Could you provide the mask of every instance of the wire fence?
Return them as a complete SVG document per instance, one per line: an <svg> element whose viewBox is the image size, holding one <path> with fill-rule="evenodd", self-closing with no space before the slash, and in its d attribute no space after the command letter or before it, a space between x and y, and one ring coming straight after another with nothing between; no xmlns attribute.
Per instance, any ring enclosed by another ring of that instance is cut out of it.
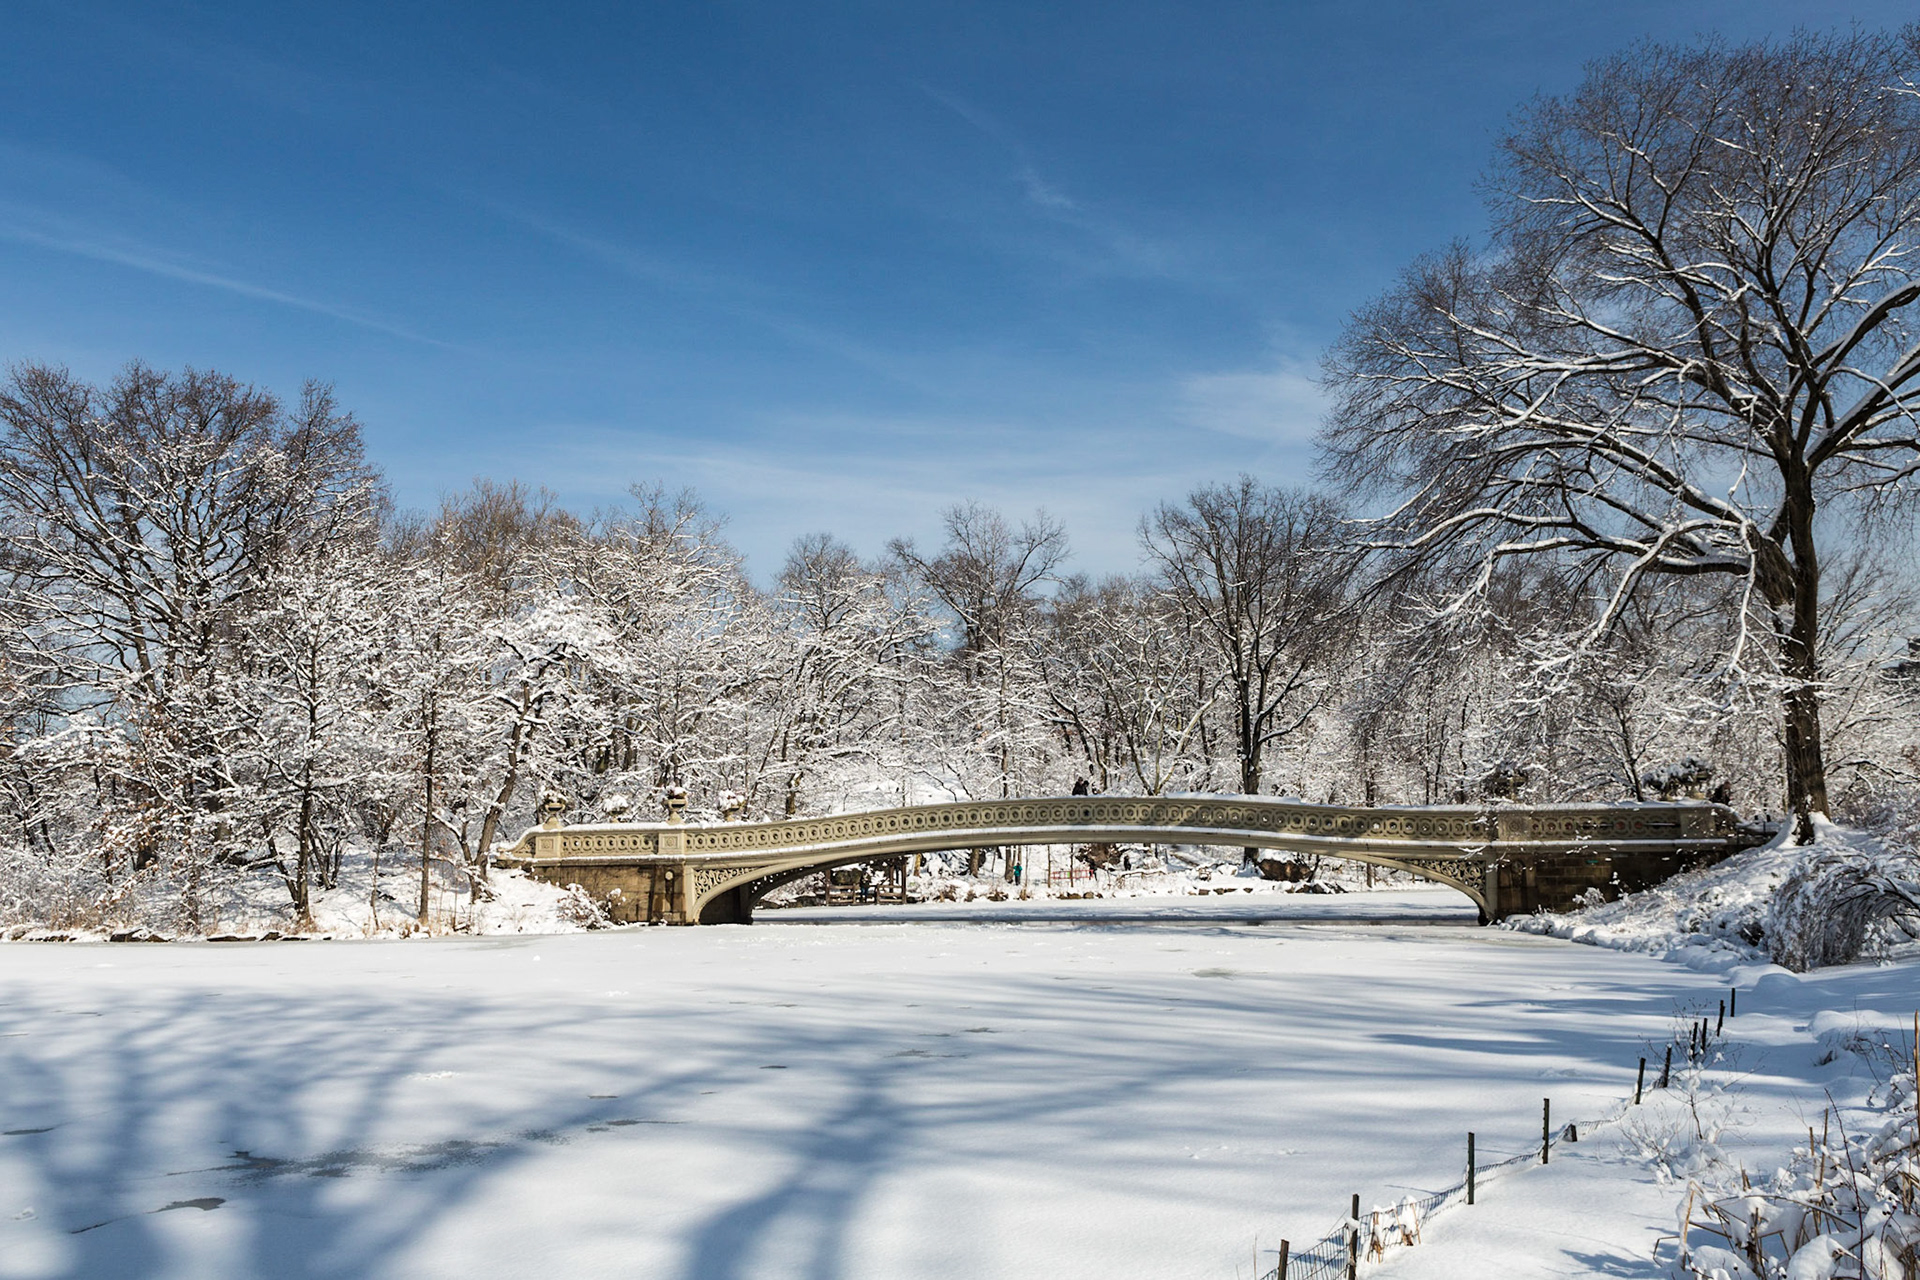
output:
<svg viewBox="0 0 1920 1280"><path fill-rule="evenodd" d="M1467 1178L1463 1175L1460 1181L1440 1191L1405 1197L1393 1205L1377 1206L1339 1220L1319 1238L1303 1248L1294 1249L1257 1280L1346 1280L1358 1262L1379 1261L1389 1249L1418 1243L1427 1221L1438 1211L1467 1200ZM1492 1161L1475 1161L1474 1174L1476 1186L1483 1185L1488 1176L1515 1167L1541 1162L1541 1148L1537 1147ZM1573 1126L1569 1126L1550 1138L1550 1144L1558 1144Z"/></svg>
<svg viewBox="0 0 1920 1280"><path fill-rule="evenodd" d="M1710 1019L1702 1016L1685 1041L1669 1046L1664 1064L1656 1064L1658 1082L1647 1082L1647 1060L1643 1058L1631 1100L1623 1100L1597 1120L1582 1120L1555 1128L1550 1122L1551 1100L1544 1100L1542 1140L1522 1151L1483 1161L1470 1133L1461 1179L1442 1190L1404 1197L1397 1203L1360 1212L1360 1197L1355 1194L1350 1212L1316 1240L1296 1249L1285 1241L1271 1270L1256 1270L1256 1280L1354 1280L1361 1264L1380 1261L1390 1249L1420 1244L1425 1225L1441 1210L1468 1202L1491 1177L1515 1168L1549 1162L1552 1151L1565 1142L1577 1142L1579 1133L1623 1120L1647 1088L1666 1088L1674 1063L1673 1048L1683 1048L1688 1062L1704 1058L1714 1037L1719 1035L1734 1001L1722 1000L1718 1025L1709 1028Z"/></svg>

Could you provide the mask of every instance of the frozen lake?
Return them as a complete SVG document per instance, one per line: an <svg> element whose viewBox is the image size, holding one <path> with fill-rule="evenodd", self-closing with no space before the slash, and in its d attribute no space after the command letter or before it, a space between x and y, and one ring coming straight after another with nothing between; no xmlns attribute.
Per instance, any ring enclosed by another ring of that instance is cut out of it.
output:
<svg viewBox="0 0 1920 1280"><path fill-rule="evenodd" d="M0 1274L9 1277L792 1277L897 1280L913 1277L1246 1277L1255 1240L1310 1239L1344 1213L1348 1192L1382 1202L1456 1178L1466 1130L1478 1130L1483 1157L1536 1143L1542 1095L1568 1120L1599 1113L1630 1090L1635 1057L1668 1035L1676 1009L1711 1003L1717 979L1639 957L1451 923L1236 922L1212 899L1124 904L1161 922L1151 928L1036 916L1021 924L941 921L794 924L826 913L769 913L767 925L542 937L246 944L13 944L0 949ZM1379 920L1389 894L1284 901ZM1409 914L1450 900L1415 891ZM1116 903L1050 903L1092 916Z"/></svg>

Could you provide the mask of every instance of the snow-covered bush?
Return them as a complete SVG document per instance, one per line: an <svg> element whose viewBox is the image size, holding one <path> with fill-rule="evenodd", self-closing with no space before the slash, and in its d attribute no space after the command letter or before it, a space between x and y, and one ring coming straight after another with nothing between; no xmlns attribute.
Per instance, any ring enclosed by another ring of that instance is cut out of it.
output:
<svg viewBox="0 0 1920 1280"><path fill-rule="evenodd" d="M1920 1271L1920 1214L1915 1211L1920 1190L1920 1124L1915 1111L1912 1042L1906 1048L1907 1069L1893 1078L1878 1127L1847 1126L1833 1110L1824 1118L1823 1133L1795 1151L1791 1164L1757 1186L1745 1174L1727 1194L1715 1194L1691 1183L1680 1216L1682 1273L1700 1280L1905 1280ZM1720 1238L1725 1244L1690 1245L1696 1231Z"/></svg>
<svg viewBox="0 0 1920 1280"><path fill-rule="evenodd" d="M1764 927L1771 959L1784 967L1797 971L1853 961L1888 943L1920 937L1920 865L1913 857L1873 844L1823 840L1808 850L1773 896Z"/></svg>
<svg viewBox="0 0 1920 1280"><path fill-rule="evenodd" d="M1796 972L1858 960L1905 940L1920 939L1920 857L1867 835L1819 820L1815 844L1794 845L1784 832L1769 844L1676 876L1661 885L1605 903L1589 903L1565 912L1543 912L1507 920L1508 928L1626 950L1744 960L1769 959Z"/></svg>
<svg viewBox="0 0 1920 1280"><path fill-rule="evenodd" d="M591 897L581 885L567 884L559 901L557 913L559 918L582 929L591 930L609 927L611 922L602 906Z"/></svg>

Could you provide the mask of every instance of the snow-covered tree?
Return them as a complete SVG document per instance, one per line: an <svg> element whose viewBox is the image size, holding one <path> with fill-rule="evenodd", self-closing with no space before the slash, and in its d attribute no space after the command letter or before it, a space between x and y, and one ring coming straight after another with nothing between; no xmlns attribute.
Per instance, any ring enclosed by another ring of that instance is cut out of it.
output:
<svg viewBox="0 0 1920 1280"><path fill-rule="evenodd" d="M1480 592L1502 562L1544 554L1573 562L1600 600L1589 634L1604 635L1647 584L1668 576L1726 576L1747 600L1723 663L1730 672L1777 687L1788 797L1805 839L1829 797L1820 715L1828 674L1820 664L1826 609L1822 573L1851 515L1905 494L1920 467L1920 354L1913 323L1920 307L1920 36L1858 31L1742 47L1644 45L1596 63L1573 95L1542 99L1522 111L1489 176L1493 242L1483 254L1460 245L1418 261L1391 292L1356 316L1327 364L1336 403L1325 438L1329 468L1353 486L1392 494L1397 504L1374 532L1378 543L1419 561L1446 563L1457 597Z"/></svg>
<svg viewBox="0 0 1920 1280"><path fill-rule="evenodd" d="M1232 484L1196 488L1182 504L1162 504L1142 524L1142 543L1157 584L1205 647L1206 661L1220 685L1220 705L1231 720L1240 792L1260 794L1269 753L1275 745L1306 730L1336 691L1342 668L1350 661L1352 561L1344 552L1343 514L1333 502L1299 491L1265 486L1245 474Z"/></svg>

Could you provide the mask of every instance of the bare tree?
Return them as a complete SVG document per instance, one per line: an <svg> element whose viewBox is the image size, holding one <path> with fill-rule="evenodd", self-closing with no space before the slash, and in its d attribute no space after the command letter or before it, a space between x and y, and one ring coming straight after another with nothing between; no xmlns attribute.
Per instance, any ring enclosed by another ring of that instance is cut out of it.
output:
<svg viewBox="0 0 1920 1280"><path fill-rule="evenodd" d="M942 515L949 541L940 556L923 560L910 540L896 540L889 545L894 554L911 567L941 602L954 613L962 628L960 653L970 659L1005 641L1011 629L1031 612L1036 588L1052 579L1069 552L1065 529L1042 510L1015 530L999 511L970 502L949 507Z"/></svg>
<svg viewBox="0 0 1920 1280"><path fill-rule="evenodd" d="M731 718L768 669L751 642L761 629L746 625L759 600L742 572L740 555L721 538L721 521L706 510L689 490L670 495L658 487L635 485L635 510L613 513L589 525L568 553L569 592L614 639L622 660L602 673L605 685L599 692L607 719L586 747L585 775L576 780L585 788L650 789L673 783L716 790L724 775L749 753Z"/></svg>
<svg viewBox="0 0 1920 1280"><path fill-rule="evenodd" d="M489 612L502 616L514 611L516 595L535 597L555 575L552 568L561 548L580 533L580 520L558 506L557 496L544 488L532 488L517 480L503 483L477 478L467 490L443 500L433 522L417 531L418 547L408 549L440 556L478 592Z"/></svg>
<svg viewBox="0 0 1920 1280"><path fill-rule="evenodd" d="M1233 719L1240 791L1259 794L1268 748L1305 728L1335 689L1334 668L1343 658L1350 614L1346 602L1351 560L1341 551L1344 523L1341 510L1333 501L1297 490L1265 486L1245 474L1234 484L1197 488L1183 504L1162 504L1141 526L1142 545L1162 587L1202 637L1224 691L1221 703Z"/></svg>
<svg viewBox="0 0 1920 1280"><path fill-rule="evenodd" d="M997 790L1002 797L1011 795L1022 758L1031 755L1037 740L1025 711L1044 700L1032 687L1036 673L1023 640L1035 622L1039 585L1055 580L1056 571L1069 555L1065 529L1042 510L1015 530L997 510L972 502L950 507L943 516L949 540L941 555L929 561L919 556L910 540L895 540L889 548L957 618L962 630L957 654L964 680L968 738L975 753L992 760L997 772Z"/></svg>
<svg viewBox="0 0 1920 1280"><path fill-rule="evenodd" d="M891 593L886 568L862 565L849 546L820 532L797 539L780 574L768 644L778 655L778 678L766 682L763 699L768 727L759 772L775 775L784 815L799 813L805 786L827 770L875 763L885 739L882 729L902 694L895 683L920 665L913 659L927 647L935 627L918 597Z"/></svg>
<svg viewBox="0 0 1920 1280"><path fill-rule="evenodd" d="M259 606L273 568L355 534L378 501L377 482L362 462L358 426L319 385L310 385L296 407L217 373L164 374L135 363L106 389L84 384L63 369L20 365L0 391L0 513L23 638L60 681L62 710L88 716L68 723L62 744L90 758L103 809L104 849L124 849L131 869L180 873L185 917L197 927L210 876L247 865L250 837L231 818L253 783L238 767L249 728L225 685L245 658L240 626Z"/></svg>
<svg viewBox="0 0 1920 1280"><path fill-rule="evenodd" d="M236 783L225 811L235 822L244 817L261 832L268 858L287 884L297 927L313 927L313 887L337 885L342 836L350 827L349 808L376 766L377 754L367 749L375 731L376 701L369 679L377 669L379 618L394 606L369 525L358 539L346 539L278 568L268 580L262 607L243 621L239 671L225 683L225 700L237 707L242 730L228 745L226 767Z"/></svg>
<svg viewBox="0 0 1920 1280"><path fill-rule="evenodd" d="M274 396L218 374L191 371L173 377L135 364L105 390L80 382L62 369L23 364L0 391L0 503L10 515L9 550L42 617L73 646L71 655L137 678L147 697L164 698L175 681L191 678L220 642L221 630L278 557L325 540L339 520L352 517L371 489L354 419L339 412L328 389L312 384L291 413Z"/></svg>
<svg viewBox="0 0 1920 1280"><path fill-rule="evenodd" d="M1093 586L1077 576L1064 583L1047 614L1047 626L1037 646L1040 670L1059 732L1099 791L1137 787L1142 794L1160 795L1177 782L1188 790L1204 787L1209 763L1201 747L1205 723L1222 690L1205 670L1190 621L1166 594L1146 579L1114 577Z"/></svg>
<svg viewBox="0 0 1920 1280"><path fill-rule="evenodd" d="M1494 238L1483 256L1458 246L1416 263L1392 292L1357 315L1327 363L1337 400L1324 438L1329 471L1356 487L1397 491L1402 504L1380 523L1379 543L1422 561L1457 555L1469 563L1470 595L1501 560L1546 552L1571 558L1601 599L1593 634L1609 631L1642 583L1662 575L1731 575L1770 642L1761 654L1743 629L1728 662L1779 681L1789 801L1805 838L1828 797L1820 728L1823 554L1844 511L1907 492L1920 464L1914 407L1920 360L1912 322L1920 296L1920 27L1901 34L1801 35L1767 46L1639 47L1593 65L1578 92L1522 110L1488 181Z"/></svg>

